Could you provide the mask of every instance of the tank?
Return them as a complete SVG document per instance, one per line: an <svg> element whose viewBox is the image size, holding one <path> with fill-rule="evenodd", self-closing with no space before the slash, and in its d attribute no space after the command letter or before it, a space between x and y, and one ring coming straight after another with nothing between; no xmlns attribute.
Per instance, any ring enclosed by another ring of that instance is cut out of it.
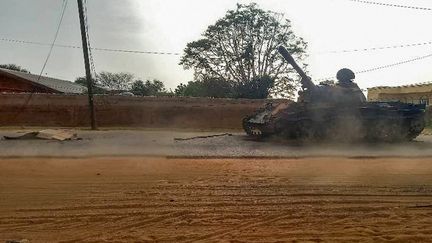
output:
<svg viewBox="0 0 432 243"><path fill-rule="evenodd" d="M288 101L276 104L269 103L251 115L243 118L243 128L248 135L257 139L275 135L297 140L326 140L353 141L396 142L413 140L422 132L425 126L425 104L409 104L398 102L368 102L361 99L353 99L354 94L329 85L315 85L297 64L292 57L284 47L279 47L278 51L284 58L297 72L301 77L302 89L299 93L299 98L297 102Z"/></svg>

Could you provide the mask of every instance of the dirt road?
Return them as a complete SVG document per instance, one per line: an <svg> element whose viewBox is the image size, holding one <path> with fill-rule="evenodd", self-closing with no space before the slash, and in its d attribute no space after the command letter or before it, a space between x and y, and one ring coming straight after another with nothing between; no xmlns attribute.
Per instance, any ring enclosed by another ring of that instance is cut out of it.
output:
<svg viewBox="0 0 432 243"><path fill-rule="evenodd" d="M36 130L0 130L0 153L0 158L15 157L79 157L122 156L154 156L209 157L313 157L323 156L346 157L404 157L415 156L432 157L432 136L428 135L419 136L415 141L402 143L384 143L380 144L374 143L358 143L354 144L340 143L323 143L301 144L276 138L271 138L261 141L250 140L243 132L223 131L206 132L153 130L123 130L91 131L79 130L75 131L82 140L66 141L62 142L45 140L7 140L1 139L4 136L14 136L20 132ZM202 138L196 138L232 132L233 136L225 136ZM194 138L198 139L184 140L176 140L176 138Z"/></svg>
<svg viewBox="0 0 432 243"><path fill-rule="evenodd" d="M117 158L46 159L0 159L0 242L10 239L27 239L31 242L190 242L194 241L275 242L296 240L305 241L362 241L366 240L383 241L429 241L432 234L432 159L423 158L399 159L385 158L365 159L322 158L306 159L217 159Z"/></svg>

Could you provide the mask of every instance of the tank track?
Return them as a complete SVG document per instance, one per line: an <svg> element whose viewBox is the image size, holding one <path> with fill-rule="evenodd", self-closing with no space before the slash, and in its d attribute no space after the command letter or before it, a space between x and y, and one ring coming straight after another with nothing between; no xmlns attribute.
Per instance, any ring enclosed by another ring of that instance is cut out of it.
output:
<svg viewBox="0 0 432 243"><path fill-rule="evenodd" d="M413 105L398 103L366 103L366 105L360 107L356 110L341 108L343 109L335 109L327 107L322 116L312 116L310 112L309 108L305 109L301 106L291 106L289 111L285 113L291 115L270 115L272 111L271 107L261 108L254 114L243 119L243 127L247 135L253 138L259 139L271 135L277 135L288 139L301 140L323 140L346 141L394 142L410 141L419 136L425 127L424 112L424 107Z"/></svg>
<svg viewBox="0 0 432 243"><path fill-rule="evenodd" d="M247 135L253 138L258 139L263 138L264 136L262 130L262 129L259 125L250 123L250 122L247 121L252 117L249 116L243 119L243 121L242 126L243 124L243 128Z"/></svg>

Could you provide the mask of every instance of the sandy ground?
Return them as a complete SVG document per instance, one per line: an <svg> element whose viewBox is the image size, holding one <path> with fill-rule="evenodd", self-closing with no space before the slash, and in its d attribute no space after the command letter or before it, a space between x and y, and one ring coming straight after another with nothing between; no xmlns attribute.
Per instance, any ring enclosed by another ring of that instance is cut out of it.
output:
<svg viewBox="0 0 432 243"><path fill-rule="evenodd" d="M123 158L78 158L74 159L12 158L0 160L0 242L10 239L27 239L33 242L249 242L324 241L328 242L343 241L354 242L358 241L429 242L432 234L432 158L355 158L251 159L188 159L127 157Z"/></svg>

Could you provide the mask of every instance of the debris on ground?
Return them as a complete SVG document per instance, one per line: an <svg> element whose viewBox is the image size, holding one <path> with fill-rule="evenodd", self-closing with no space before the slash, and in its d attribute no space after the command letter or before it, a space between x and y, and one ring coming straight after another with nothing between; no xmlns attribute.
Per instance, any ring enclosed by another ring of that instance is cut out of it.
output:
<svg viewBox="0 0 432 243"><path fill-rule="evenodd" d="M232 136L234 135L229 133L225 133L223 134L219 134L204 136L198 136L187 138L174 138L175 141L183 141L197 139L201 139L217 137L228 136Z"/></svg>
<svg viewBox="0 0 432 243"><path fill-rule="evenodd" d="M23 240L6 240L6 243L29 243L29 240L25 239L21 239Z"/></svg>
<svg viewBox="0 0 432 243"><path fill-rule="evenodd" d="M72 140L78 140L77 134L73 132L68 130L58 129L47 129L43 130L34 132L28 132L24 134L19 134L15 136L4 136L4 139L9 140L23 140L34 139L55 140L59 141Z"/></svg>
<svg viewBox="0 0 432 243"><path fill-rule="evenodd" d="M420 205L410 206L407 208L432 208L432 205L430 204L426 205Z"/></svg>

